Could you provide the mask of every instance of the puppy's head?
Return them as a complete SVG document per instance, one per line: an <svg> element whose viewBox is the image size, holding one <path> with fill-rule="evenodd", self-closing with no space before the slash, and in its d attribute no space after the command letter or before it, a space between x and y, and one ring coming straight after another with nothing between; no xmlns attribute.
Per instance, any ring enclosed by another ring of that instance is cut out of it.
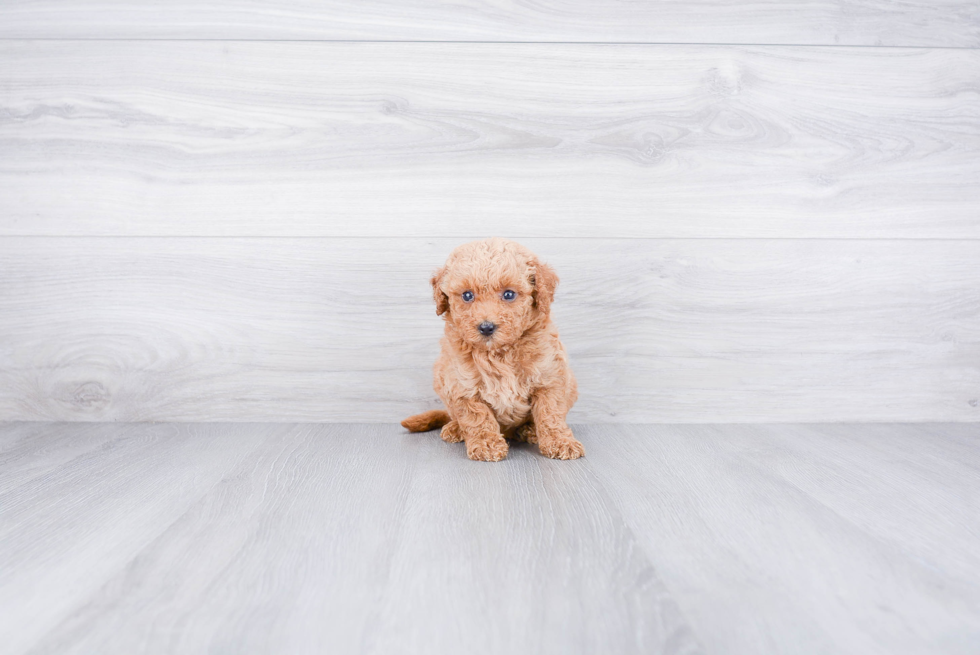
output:
<svg viewBox="0 0 980 655"><path fill-rule="evenodd" d="M455 328L461 338L477 348L493 350L513 344L534 324L547 321L558 279L553 270L520 244L499 238L494 238L465 244L452 252L443 268L436 272L431 281L438 315L447 314L446 320Z"/></svg>

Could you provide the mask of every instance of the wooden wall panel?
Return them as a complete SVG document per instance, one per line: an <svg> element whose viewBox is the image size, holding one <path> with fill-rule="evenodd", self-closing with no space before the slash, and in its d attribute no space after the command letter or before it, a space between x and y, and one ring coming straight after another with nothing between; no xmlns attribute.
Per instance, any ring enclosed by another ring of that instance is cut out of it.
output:
<svg viewBox="0 0 980 655"><path fill-rule="evenodd" d="M393 421L436 404L430 372L442 326L431 304L427 276L459 241L448 239L6 238L0 241L0 420L214 420ZM528 239L527 244L555 266L563 279L554 312L580 382L581 398L570 419L577 422L675 422L980 420L980 241Z"/></svg>
<svg viewBox="0 0 980 655"><path fill-rule="evenodd" d="M432 41L493 41L713 43L980 47L980 6L969 0L810 0L659 0L655 2L556 0L529 3L499 0L410 1L400 0L249 0L218 0L159 2L135 2L128 0L5 0L0 6L0 38L289 39Z"/></svg>
<svg viewBox="0 0 980 655"><path fill-rule="evenodd" d="M0 44L0 235L392 236L473 238L480 235L592 237L980 238L980 114L980 50L600 45L9 41Z"/></svg>

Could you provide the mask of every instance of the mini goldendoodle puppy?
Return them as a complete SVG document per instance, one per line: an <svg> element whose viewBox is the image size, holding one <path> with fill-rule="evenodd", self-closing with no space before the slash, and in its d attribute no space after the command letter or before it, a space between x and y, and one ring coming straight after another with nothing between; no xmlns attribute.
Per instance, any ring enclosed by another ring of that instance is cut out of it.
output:
<svg viewBox="0 0 980 655"><path fill-rule="evenodd" d="M437 315L445 315L445 329L441 344L441 353L434 366L434 388L449 411L434 410L406 418L401 425L415 433L442 427L441 438L450 443L465 441L470 460L501 461L508 453L507 437L537 443L541 453L551 458L574 459L584 455L584 449L566 424L565 416L577 398L577 386L557 331L550 318L550 306L559 280L554 271L523 246L508 240L496 238L464 244L452 252L444 266L431 277Z"/></svg>

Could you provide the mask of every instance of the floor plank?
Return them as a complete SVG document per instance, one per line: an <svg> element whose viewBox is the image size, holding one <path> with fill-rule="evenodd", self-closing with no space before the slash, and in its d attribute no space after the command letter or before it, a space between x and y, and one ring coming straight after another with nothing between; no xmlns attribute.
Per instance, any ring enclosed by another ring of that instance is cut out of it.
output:
<svg viewBox="0 0 980 655"><path fill-rule="evenodd" d="M975 47L980 46L980 14L975 3L962 0L912 0L899 3L874 0L847 2L840 0L759 0L750 3L727 0L664 0L654 3L616 2L593 3L586 0L552 0L532 3L496 2L488 0L422 1L364 0L357 2L302 0L253 0L247 3L218 0L142 4L131 0L6 0L0 6L0 38L338 39L343 40L557 41L816 44L825 45L897 45Z"/></svg>
<svg viewBox="0 0 980 655"><path fill-rule="evenodd" d="M0 235L336 236L433 237L585 237L980 238L980 112L972 91L980 85L980 50L548 44L198 42L194 41L0 41L0 185Z"/></svg>
<svg viewBox="0 0 980 655"><path fill-rule="evenodd" d="M974 653L980 636L980 476L976 471L980 453L967 457L946 426L871 425L773 426L669 426L591 427L579 429L595 471L643 544L709 653L803 652L812 653ZM980 439L977 424L951 428L971 433L975 445Z"/></svg>
<svg viewBox="0 0 980 655"><path fill-rule="evenodd" d="M266 420L393 422L439 404L430 382L443 325L433 310L429 277L458 242L450 239L102 239L6 238L0 246L0 419L233 421ZM578 422L742 422L876 420L979 420L980 346L980 241L669 240L525 239L562 277L553 312L579 382L580 398L571 416Z"/></svg>

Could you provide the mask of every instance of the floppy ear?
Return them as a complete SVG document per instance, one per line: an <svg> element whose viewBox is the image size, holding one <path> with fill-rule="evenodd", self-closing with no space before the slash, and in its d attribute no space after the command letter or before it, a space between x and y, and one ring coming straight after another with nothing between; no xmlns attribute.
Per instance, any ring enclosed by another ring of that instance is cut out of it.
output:
<svg viewBox="0 0 980 655"><path fill-rule="evenodd" d="M446 294L442 292L441 287L442 278L445 272L445 268L439 268L433 275L430 281L433 288L433 295L436 306L436 311L437 315L441 315L449 310L449 300Z"/></svg>
<svg viewBox="0 0 980 655"><path fill-rule="evenodd" d="M535 307L542 313L546 315L550 312L550 305L553 300L556 287L559 281L558 277L554 270L549 266L536 260L532 261L533 269L531 281L534 290L533 292Z"/></svg>

